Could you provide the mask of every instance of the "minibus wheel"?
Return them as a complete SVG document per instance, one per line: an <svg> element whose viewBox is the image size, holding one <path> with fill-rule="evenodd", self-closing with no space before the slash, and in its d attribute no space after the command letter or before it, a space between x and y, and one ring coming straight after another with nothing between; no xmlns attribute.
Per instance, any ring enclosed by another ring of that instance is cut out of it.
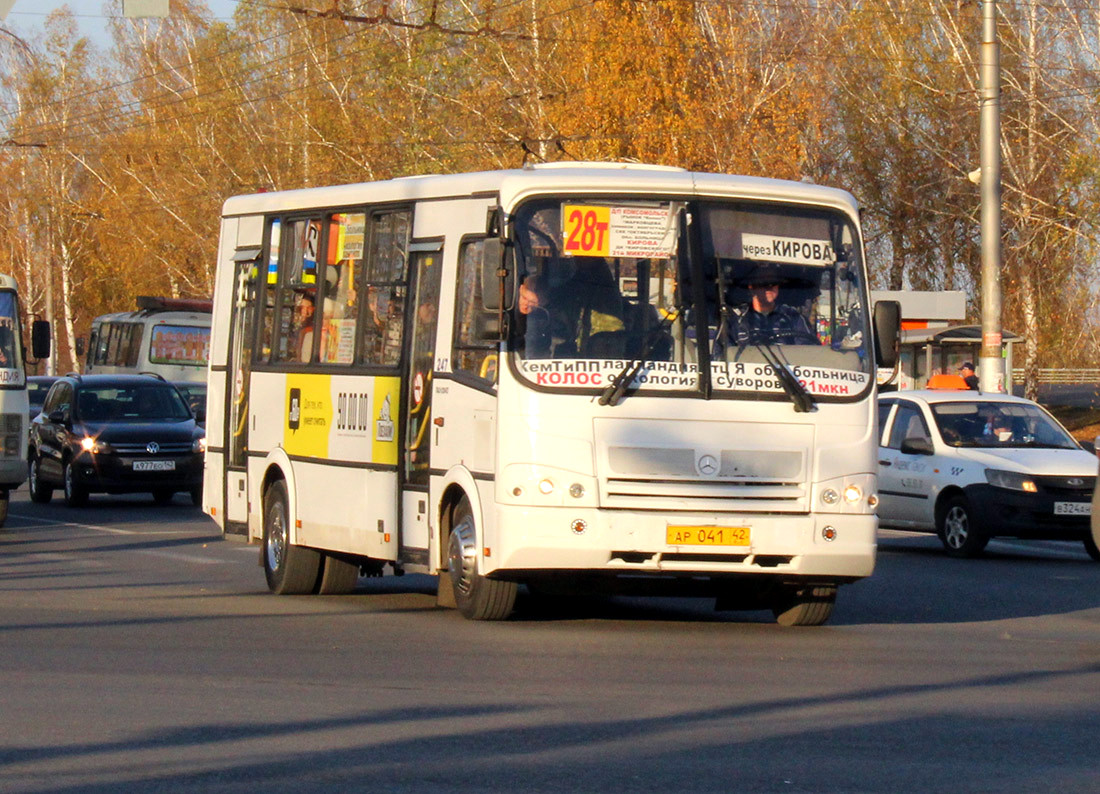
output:
<svg viewBox="0 0 1100 794"><path fill-rule="evenodd" d="M477 558L478 541L476 527L468 499L464 496L455 509L448 546L449 575L452 582L456 606L464 617L474 620L501 620L508 617L513 610L518 588L517 583L484 578L478 573Z"/></svg>
<svg viewBox="0 0 1100 794"><path fill-rule="evenodd" d="M359 565L327 553L323 555L321 572L316 584L315 593L325 595L342 595L351 593L354 589L359 577Z"/></svg>
<svg viewBox="0 0 1100 794"><path fill-rule="evenodd" d="M287 488L284 480L276 480L269 487L265 496L263 534L263 565L269 589L276 594L308 594L313 592L318 579L320 555L316 550L290 543L290 527Z"/></svg>
<svg viewBox="0 0 1100 794"><path fill-rule="evenodd" d="M785 626L818 626L824 624L831 616L835 603L838 589L836 585L788 585L780 588L773 603L772 610L778 624Z"/></svg>

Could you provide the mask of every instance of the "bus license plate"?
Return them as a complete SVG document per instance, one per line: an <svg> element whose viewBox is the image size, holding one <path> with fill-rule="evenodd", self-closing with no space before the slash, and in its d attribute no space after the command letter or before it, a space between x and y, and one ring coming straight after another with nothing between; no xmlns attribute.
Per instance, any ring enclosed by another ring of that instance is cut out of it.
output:
<svg viewBox="0 0 1100 794"><path fill-rule="evenodd" d="M749 527L703 526L679 526L669 525L666 529L666 542L670 545L727 546L749 546L751 541L751 531Z"/></svg>
<svg viewBox="0 0 1100 794"><path fill-rule="evenodd" d="M1079 515L1086 516L1091 515L1091 502L1054 502L1054 515Z"/></svg>
<svg viewBox="0 0 1100 794"><path fill-rule="evenodd" d="M170 471L175 470L175 461L169 460L162 460L158 461L135 461L133 464L133 471Z"/></svg>

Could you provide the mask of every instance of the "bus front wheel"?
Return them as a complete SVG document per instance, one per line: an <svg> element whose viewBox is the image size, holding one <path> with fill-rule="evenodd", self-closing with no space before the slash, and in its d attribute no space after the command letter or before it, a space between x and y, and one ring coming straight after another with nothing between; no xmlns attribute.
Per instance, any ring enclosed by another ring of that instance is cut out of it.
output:
<svg viewBox="0 0 1100 794"><path fill-rule="evenodd" d="M784 626L818 626L824 624L832 614L837 594L837 585L789 585L781 587L771 607L777 623Z"/></svg>
<svg viewBox="0 0 1100 794"><path fill-rule="evenodd" d="M267 490L264 507L263 564L269 589L276 594L311 594L317 581L320 565L320 554L315 550L290 543L289 502L284 480L276 480Z"/></svg>
<svg viewBox="0 0 1100 794"><path fill-rule="evenodd" d="M456 508L448 545L449 575L452 583L456 605L463 616L473 620L502 620L510 615L514 606L518 588L517 583L488 579L478 573L477 556L478 541L476 527L468 500L464 497Z"/></svg>

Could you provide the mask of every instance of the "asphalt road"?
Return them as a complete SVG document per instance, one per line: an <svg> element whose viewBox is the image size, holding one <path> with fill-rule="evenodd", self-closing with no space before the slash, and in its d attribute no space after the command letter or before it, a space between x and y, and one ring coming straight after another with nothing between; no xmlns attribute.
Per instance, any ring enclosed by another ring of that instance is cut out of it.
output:
<svg viewBox="0 0 1100 794"><path fill-rule="evenodd" d="M601 791L1082 791L1100 791L1100 569L1077 544L993 541L983 560L948 560L932 537L884 531L875 576L842 589L833 620L822 628L779 628L766 613L714 613L711 601L619 598L554 608L522 599L515 620L476 624L435 606L433 579L416 576L361 580L355 595L339 597L277 597L267 594L255 547L221 539L212 523L178 496L176 504L158 509L147 498L97 497L87 509L32 505L21 491L0 534L0 792Z"/></svg>

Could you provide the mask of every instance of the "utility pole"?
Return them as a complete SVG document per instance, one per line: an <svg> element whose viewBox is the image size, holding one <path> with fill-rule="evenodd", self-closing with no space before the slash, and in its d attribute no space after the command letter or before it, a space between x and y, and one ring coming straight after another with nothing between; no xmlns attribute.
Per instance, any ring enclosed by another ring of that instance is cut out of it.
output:
<svg viewBox="0 0 1100 794"><path fill-rule="evenodd" d="M981 276L981 316L982 340L979 355L979 383L982 391L1005 392L1005 368L1002 350L1001 229L1001 191L999 49L996 27L996 0L984 0L981 4L983 25L981 46L980 109Z"/></svg>

